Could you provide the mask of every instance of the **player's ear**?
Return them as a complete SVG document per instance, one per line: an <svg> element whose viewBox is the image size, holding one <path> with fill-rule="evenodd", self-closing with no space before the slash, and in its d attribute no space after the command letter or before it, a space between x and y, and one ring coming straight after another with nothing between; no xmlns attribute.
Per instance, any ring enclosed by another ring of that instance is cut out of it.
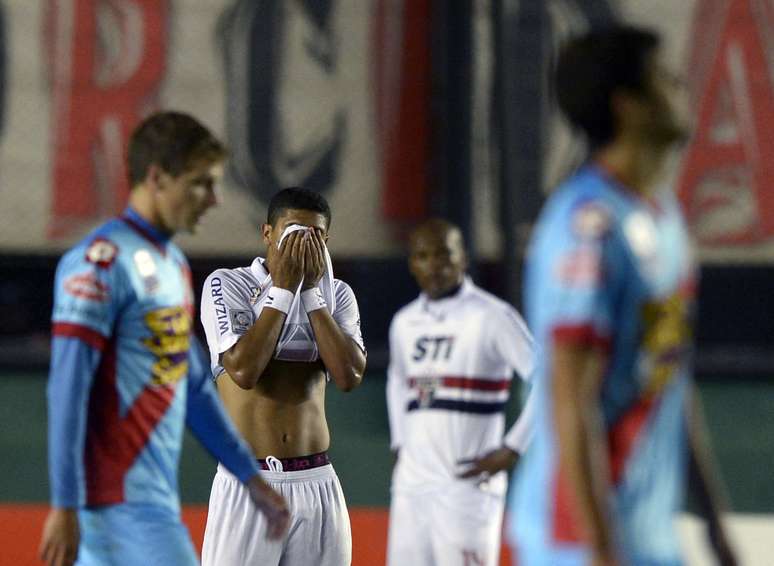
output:
<svg viewBox="0 0 774 566"><path fill-rule="evenodd" d="M148 166L145 179L145 183L152 191L160 190L163 188L162 177L164 173L163 169L159 165L155 164L152 164Z"/></svg>
<svg viewBox="0 0 774 566"><path fill-rule="evenodd" d="M264 243L269 247L271 243L271 234L273 229L272 225L265 223L261 225L261 232Z"/></svg>

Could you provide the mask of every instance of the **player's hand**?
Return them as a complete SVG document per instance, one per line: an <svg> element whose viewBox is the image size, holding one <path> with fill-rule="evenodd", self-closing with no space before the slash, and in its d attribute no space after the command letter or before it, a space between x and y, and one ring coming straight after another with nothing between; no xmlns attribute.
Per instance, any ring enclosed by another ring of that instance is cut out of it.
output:
<svg viewBox="0 0 774 566"><path fill-rule="evenodd" d="M717 560L717 563L721 566L737 566L738 561L724 529L717 518L708 524L708 535L709 541Z"/></svg>
<svg viewBox="0 0 774 566"><path fill-rule="evenodd" d="M472 466L457 476L463 479L478 477L485 479L503 470L510 470L516 463L518 459L518 453L507 447L501 447L490 452L479 458L458 460L458 465L468 465Z"/></svg>
<svg viewBox="0 0 774 566"><path fill-rule="evenodd" d="M248 481L247 486L252 501L265 516L268 524L267 539L271 540L275 540L279 539L285 535L288 529L290 520L290 514L285 499L268 485L259 475L255 475Z"/></svg>
<svg viewBox="0 0 774 566"><path fill-rule="evenodd" d="M305 242L304 237L306 230L298 230L287 236L274 257L271 273L273 284L278 287L289 290L295 293L304 275L304 248Z"/></svg>
<svg viewBox="0 0 774 566"><path fill-rule="evenodd" d="M306 240L304 264L305 266L303 286L303 291L317 286L325 271L326 264L325 259L325 242L321 231L312 227L305 235Z"/></svg>
<svg viewBox="0 0 774 566"><path fill-rule="evenodd" d="M45 521L39 551L39 558L49 566L71 566L76 561L80 536L76 509L52 508Z"/></svg>

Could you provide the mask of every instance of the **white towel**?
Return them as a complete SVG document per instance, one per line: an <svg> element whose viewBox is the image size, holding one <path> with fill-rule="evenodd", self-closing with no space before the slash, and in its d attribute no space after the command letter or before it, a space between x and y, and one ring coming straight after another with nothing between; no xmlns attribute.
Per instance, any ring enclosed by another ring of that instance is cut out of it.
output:
<svg viewBox="0 0 774 566"><path fill-rule="evenodd" d="M318 286L328 306L329 312L333 312L335 308L335 296L332 265L331 258L327 246L324 246L325 264L325 270ZM303 279L295 293L294 299L286 318L285 325L309 324L308 316L303 307L300 297L300 291L303 284ZM285 238L292 233L298 231L311 229L310 227L296 224L286 227L283 232L278 243L278 250Z"/></svg>

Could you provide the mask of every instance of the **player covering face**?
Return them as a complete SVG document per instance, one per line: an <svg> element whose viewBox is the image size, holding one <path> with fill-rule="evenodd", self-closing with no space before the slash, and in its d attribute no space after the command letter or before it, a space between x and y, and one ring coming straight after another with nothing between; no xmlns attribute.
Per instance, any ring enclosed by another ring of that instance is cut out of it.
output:
<svg viewBox="0 0 774 566"><path fill-rule="evenodd" d="M181 519L177 483L177 469L184 425L244 484L254 511L266 518L268 539L282 536L288 527L287 503L263 481L248 446L239 436L217 398L201 349L192 334L192 293L188 261L170 239L178 231L195 231L201 216L216 203L215 189L226 153L219 141L191 116L168 111L149 117L135 129L129 144L128 165L131 192L128 207L122 215L97 228L62 257L57 270L52 331L52 361L48 387L49 413L49 454L52 508L44 524L40 556L49 565L127 565L195 565L199 560Z"/></svg>
<svg viewBox="0 0 774 566"><path fill-rule="evenodd" d="M209 276L203 288L201 314L210 349L212 371L222 398L237 427L248 440L268 482L291 502L291 528L289 534L275 544L259 545L254 542L268 526L264 518L249 509L244 491L227 471L220 468L213 483L203 551L204 565L270 564L348 564L351 559L351 538L348 514L341 487L327 456L330 437L325 416L325 389L329 378L341 391L349 391L359 385L365 368L365 355L356 300L348 284L334 278L327 246L330 211L323 197L311 191L291 187L280 192L272 199L262 233L267 255L255 259L250 266L234 269L219 269Z"/></svg>
<svg viewBox="0 0 774 566"><path fill-rule="evenodd" d="M499 553L506 479L504 471L510 469L529 440L531 411L529 402L517 422L505 436L503 408L508 399L513 372L527 380L533 364L532 338L515 309L475 285L466 275L467 262L460 230L444 220L432 219L419 226L410 237L409 267L422 292L420 297L400 310L393 319L390 330L390 362L388 374L387 397L390 420L391 446L398 456L393 476L388 549L389 565L475 564L496 565Z"/></svg>

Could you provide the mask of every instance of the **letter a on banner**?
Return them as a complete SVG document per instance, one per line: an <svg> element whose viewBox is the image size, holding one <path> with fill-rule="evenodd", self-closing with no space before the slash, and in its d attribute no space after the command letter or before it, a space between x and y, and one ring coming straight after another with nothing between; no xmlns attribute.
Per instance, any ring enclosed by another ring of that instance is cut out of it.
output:
<svg viewBox="0 0 774 566"><path fill-rule="evenodd" d="M745 245L754 244L774 235L774 93L771 74L774 55L774 10L771 3L757 0L702 0L697 9L693 35L693 55L690 67L690 85L698 85L693 97L698 111L695 137L687 153L679 186L679 194L690 221L703 244Z"/></svg>
<svg viewBox="0 0 774 566"><path fill-rule="evenodd" d="M53 94L52 103L53 170L52 175L52 218L49 224L49 238L66 237L106 216L116 213L125 203L128 191L124 161L128 136L133 128L155 105L155 97L164 74L169 10L167 0L49 0L46 5L46 28L44 32L49 53L49 71Z"/></svg>

